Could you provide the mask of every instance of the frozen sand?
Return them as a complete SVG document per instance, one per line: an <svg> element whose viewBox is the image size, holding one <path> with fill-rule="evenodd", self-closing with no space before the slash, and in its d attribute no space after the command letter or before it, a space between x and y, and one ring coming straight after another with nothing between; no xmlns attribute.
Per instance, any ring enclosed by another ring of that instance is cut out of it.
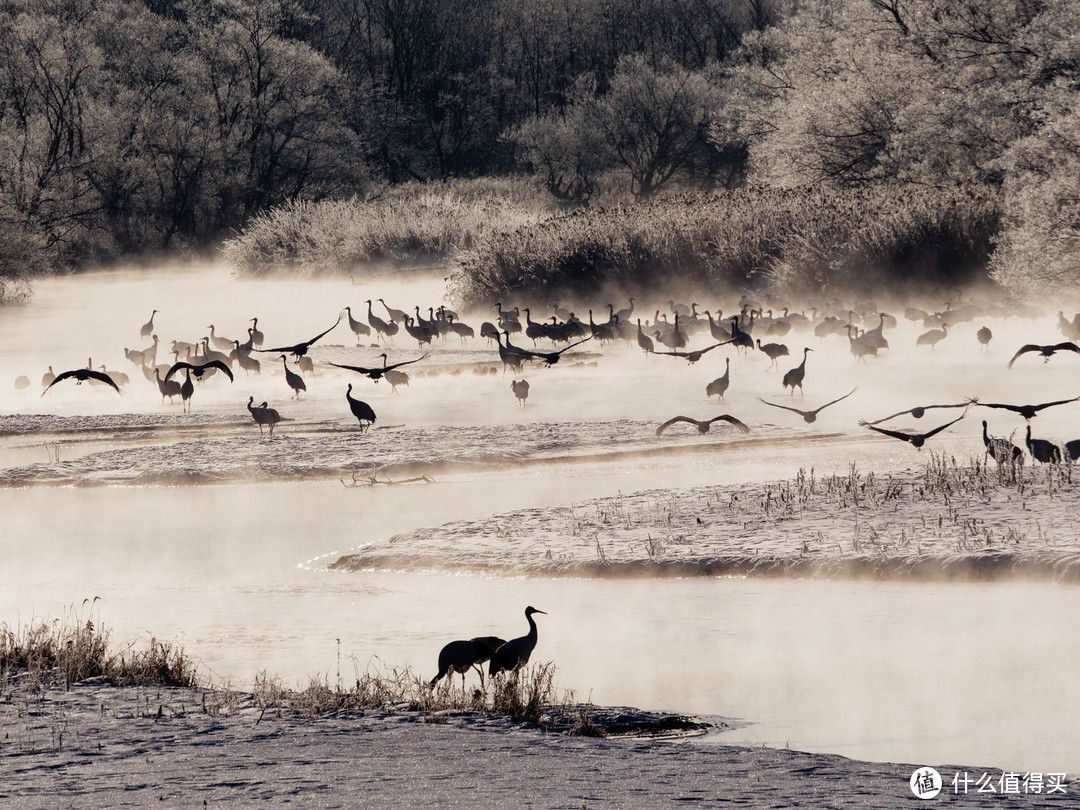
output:
<svg viewBox="0 0 1080 810"><path fill-rule="evenodd" d="M683 802L779 807L892 807L914 799L907 782L918 764L863 763L838 756L713 744L702 739L583 738L512 726L508 722L461 713L435 724L416 714L373 712L311 718L262 714L245 695L226 713L203 712L201 693L195 689L115 688L86 683L70 690L50 689L27 705L21 698L0 705L3 744L0 748L0 802L10 808L69 807L319 806L325 808L451 806L474 807L667 807ZM1021 794L1009 797L1009 807L1069 807L1069 796ZM947 782L963 769L976 778L988 769L937 766ZM973 793L964 799L979 804L992 797Z"/></svg>

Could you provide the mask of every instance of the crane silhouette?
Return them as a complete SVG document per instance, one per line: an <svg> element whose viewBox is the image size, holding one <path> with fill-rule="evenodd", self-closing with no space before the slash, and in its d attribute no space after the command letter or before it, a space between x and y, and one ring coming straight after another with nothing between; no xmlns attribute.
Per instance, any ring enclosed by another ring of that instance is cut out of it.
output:
<svg viewBox="0 0 1080 810"><path fill-rule="evenodd" d="M208 369L211 370L218 369L224 372L231 382L234 381L234 376L230 368L226 363L216 359L205 363L199 364L193 364L182 361L175 363L166 374L164 381L169 382L171 377L180 370L187 370L200 381Z"/></svg>
<svg viewBox="0 0 1080 810"><path fill-rule="evenodd" d="M166 397L169 397L171 404L174 397L181 394L181 386L179 382L175 380L164 381L160 375L160 368L154 367L154 376L158 386L159 391L162 395L162 405Z"/></svg>
<svg viewBox="0 0 1080 810"><path fill-rule="evenodd" d="M982 420L982 435L987 454L991 455L999 465L1009 462L1023 464L1023 451L1017 446L1007 439L988 436L988 427L987 420Z"/></svg>
<svg viewBox="0 0 1080 810"><path fill-rule="evenodd" d="M672 356L684 358L688 360L688 364L692 364L700 360L703 355L711 350L734 341L730 340L729 341L719 342L704 349L686 352L676 350L659 352L654 352L654 354Z"/></svg>
<svg viewBox="0 0 1080 810"><path fill-rule="evenodd" d="M370 326L354 319L351 313L351 307L347 306L344 310L347 316L347 321L351 331L355 334L357 342L356 346L360 346L360 335L369 336L371 332Z"/></svg>
<svg viewBox="0 0 1080 810"><path fill-rule="evenodd" d="M553 352L539 352L517 347L512 347L514 351L518 352L529 359L543 360L549 366L556 364L561 357L562 353L592 339L593 335L589 335L583 339L570 344L563 348ZM509 336L507 341L509 345Z"/></svg>
<svg viewBox="0 0 1080 810"><path fill-rule="evenodd" d="M857 386L847 394L839 398L825 404L813 410L804 410L767 401L759 397L759 401L770 406L787 410L801 415L806 423L810 424L815 422L818 414L823 410L828 407L847 398L857 390Z"/></svg>
<svg viewBox="0 0 1080 810"><path fill-rule="evenodd" d="M1080 396L1074 398L1033 405L1017 405L998 403L987 403L979 401L977 398L968 398L969 404L977 404L985 407L1009 410L1020 414L1027 420L1034 418L1040 411L1047 408L1080 400Z"/></svg>
<svg viewBox="0 0 1080 810"><path fill-rule="evenodd" d="M383 366L370 368L333 363L328 363L332 366L357 372L370 378L376 383L385 376L387 372L403 366L418 362L428 356L426 353L417 358L407 361L403 361L393 364L387 364L388 355L383 352L380 356L383 360Z"/></svg>
<svg viewBox="0 0 1080 810"><path fill-rule="evenodd" d="M1021 347L1011 359L1008 364L1008 368L1012 368L1013 364L1021 355L1032 352L1036 352L1041 354L1045 363L1049 361L1050 357L1059 351L1069 351L1080 353L1080 346L1072 342L1063 342L1052 345L1045 345L1027 344Z"/></svg>
<svg viewBox="0 0 1080 810"><path fill-rule="evenodd" d="M899 416L910 414L916 419L920 419L924 416L926 411L932 409L965 408L978 402L977 398L971 398L966 403L919 406L893 414L866 424L871 425L875 425L890 420Z"/></svg>
<svg viewBox="0 0 1080 810"><path fill-rule="evenodd" d="M523 380L513 380L511 384L511 389L521 405L524 406L529 395L530 384L526 380L522 379Z"/></svg>
<svg viewBox="0 0 1080 810"><path fill-rule="evenodd" d="M536 613L547 614L529 605L525 610L525 615L530 627L528 634L508 641L497 648L490 658L489 675L494 676L504 671L515 672L527 664L538 641L538 633L536 624L532 617Z"/></svg>
<svg viewBox="0 0 1080 810"><path fill-rule="evenodd" d="M190 400L194 392L194 385L191 380L190 369L185 369L185 381L181 385L181 391L182 405L187 412L190 413Z"/></svg>
<svg viewBox="0 0 1080 810"><path fill-rule="evenodd" d="M256 349L256 351L271 353L278 353L282 352L294 355L298 364L300 357L305 355L313 344L334 329L340 322L343 313L339 313L339 317L333 326L310 339L290 346L279 347L264 349Z"/></svg>
<svg viewBox="0 0 1080 810"><path fill-rule="evenodd" d="M260 434L263 434L263 425L268 425L270 434L273 435L274 426L281 421L281 417L277 410L272 408L267 407L266 401L260 406L253 406L253 396L250 396L247 404L247 408L251 414L254 420L260 426Z"/></svg>
<svg viewBox="0 0 1080 810"><path fill-rule="evenodd" d="M288 368L286 355L282 354L280 357L283 361L286 382L294 391L294 398L299 399L300 391L306 391L306 384L302 376L293 372Z"/></svg>
<svg viewBox="0 0 1080 810"><path fill-rule="evenodd" d="M1042 463L1060 463L1062 460L1062 453L1059 446L1047 440L1041 439L1032 439L1030 421L1027 426L1025 443L1029 451L1034 459Z"/></svg>
<svg viewBox="0 0 1080 810"><path fill-rule="evenodd" d="M921 450L927 439L928 439L959 421L963 419L966 414L966 410L961 416L954 420L924 433L911 434L880 428L873 425L865 421L861 420L859 424L870 429L888 436L910 443L916 448Z"/></svg>
<svg viewBox="0 0 1080 810"><path fill-rule="evenodd" d="M350 407L352 414L358 421L360 425L360 430L363 434L376 420L376 415L374 411L368 403L354 398L351 395L353 385L349 383L346 394L346 398Z"/></svg>
<svg viewBox="0 0 1080 810"><path fill-rule="evenodd" d="M639 346L646 354L654 352L654 343L652 339L642 331L641 321L640 317L637 321L637 342Z"/></svg>
<svg viewBox="0 0 1080 810"><path fill-rule="evenodd" d="M745 434L750 432L749 427L735 417L727 414L721 414L710 419L703 421L684 416L677 416L670 419L658 427L655 434L659 436L668 428L674 424L681 422L692 424L696 427L699 433L704 434L710 432L711 424L717 421L724 421L731 424Z"/></svg>
<svg viewBox="0 0 1080 810"><path fill-rule="evenodd" d="M67 379L74 378L78 386L83 382L89 380L95 380L106 384L110 386L120 394L120 390L116 383L107 373L98 371L88 368L82 368L65 371L57 375L41 394L42 396L55 385L60 382Z"/></svg>
<svg viewBox="0 0 1080 810"><path fill-rule="evenodd" d="M150 317L149 321L142 325L140 329L140 338L146 338L152 335L154 328L154 317L158 312L155 308Z"/></svg>
<svg viewBox="0 0 1080 810"><path fill-rule="evenodd" d="M760 339L756 339L756 344L758 349L766 354L771 359L770 367L775 366L780 356L789 356L789 350L786 345L779 343L772 343L762 344Z"/></svg>
<svg viewBox="0 0 1080 810"><path fill-rule="evenodd" d="M707 384L706 389L707 398L716 395L723 400L730 383L730 358L725 358L725 373L720 377Z"/></svg>
<svg viewBox="0 0 1080 810"><path fill-rule="evenodd" d="M784 389L791 387L791 395L793 396L795 387L799 387L801 394L803 390L803 382L805 375L806 360L808 352L814 350L808 347L804 347L804 356L801 364L785 373L782 382Z"/></svg>
<svg viewBox="0 0 1080 810"><path fill-rule="evenodd" d="M470 668L474 668L478 671L483 685L484 675L482 664L490 660L495 651L508 642L498 637L489 636L448 642L441 650L438 657L438 673L429 683L429 687L434 687L439 680L451 672L456 672L462 675L463 687L465 680L465 675Z"/></svg>

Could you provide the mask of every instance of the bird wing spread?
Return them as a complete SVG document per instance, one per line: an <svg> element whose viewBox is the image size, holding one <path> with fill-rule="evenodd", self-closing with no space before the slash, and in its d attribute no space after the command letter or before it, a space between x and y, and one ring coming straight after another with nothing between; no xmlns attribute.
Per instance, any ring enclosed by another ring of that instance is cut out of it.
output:
<svg viewBox="0 0 1080 810"><path fill-rule="evenodd" d="M657 428L656 435L659 436L670 426L678 422L686 422L695 425L695 426L700 424L697 420L683 416L677 416L670 419Z"/></svg>
<svg viewBox="0 0 1080 810"><path fill-rule="evenodd" d="M427 357L427 352L420 357L408 361L404 361L389 365L384 367L383 372L388 371L397 368L401 366L406 365L417 362Z"/></svg>
<svg viewBox="0 0 1080 810"><path fill-rule="evenodd" d="M1016 359L1020 357L1022 354L1030 352L1041 352L1043 347L1033 344L1026 344L1019 349L1009 362L1008 367L1011 368Z"/></svg>
<svg viewBox="0 0 1080 810"><path fill-rule="evenodd" d="M229 377L230 381L234 381L234 377L232 372L228 365L219 360L211 360L200 367L203 368L216 368L221 370Z"/></svg>
<svg viewBox="0 0 1080 810"><path fill-rule="evenodd" d="M366 375L374 371L382 372L385 369L376 369L340 364L330 362L329 364L336 367L354 371Z"/></svg>
<svg viewBox="0 0 1080 810"><path fill-rule="evenodd" d="M815 413L819 412L824 409L850 396L857 390L857 386L848 393L839 398L825 404L816 409Z"/></svg>
<svg viewBox="0 0 1080 810"><path fill-rule="evenodd" d="M860 424L882 434L902 440L902 441L911 442L913 437L908 434L878 427L865 421L861 421Z"/></svg>
<svg viewBox="0 0 1080 810"><path fill-rule="evenodd" d="M923 434L924 439L929 438L963 419L966 414L966 411L965 414L950 422L933 429Z"/></svg>
<svg viewBox="0 0 1080 810"><path fill-rule="evenodd" d="M709 420L710 423L717 421L724 421L728 422L745 434L750 432L750 428L740 420L735 417L728 414L721 414Z"/></svg>
<svg viewBox="0 0 1080 810"><path fill-rule="evenodd" d="M184 361L178 361L169 369L165 376L164 380L168 382L174 373L180 370L187 369L194 369L197 367Z"/></svg>
<svg viewBox="0 0 1080 810"><path fill-rule="evenodd" d="M1046 403L1041 404L1036 406L1033 406L1035 410L1040 410L1045 408L1062 404L1066 404L1080 399L1080 396L1074 398Z"/></svg>
<svg viewBox="0 0 1080 810"><path fill-rule="evenodd" d="M806 412L800 410L793 407L781 405L767 401L759 397L759 401L771 406L787 410L805 416Z"/></svg>
<svg viewBox="0 0 1080 810"><path fill-rule="evenodd" d="M85 369L63 371L59 373L47 388L42 392L42 396L54 385L65 379L73 377L79 378L79 375L84 374L86 378L96 379L109 385L117 391L117 393L121 393L119 388L113 380L106 373Z"/></svg>

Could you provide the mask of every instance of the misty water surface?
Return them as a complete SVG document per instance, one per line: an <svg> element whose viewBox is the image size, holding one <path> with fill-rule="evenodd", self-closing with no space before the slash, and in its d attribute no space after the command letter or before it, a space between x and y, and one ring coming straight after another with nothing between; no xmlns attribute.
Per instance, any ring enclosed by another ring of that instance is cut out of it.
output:
<svg viewBox="0 0 1080 810"><path fill-rule="evenodd" d="M810 426L757 403L758 396L789 403L764 355L732 356L732 385L725 404L707 403L703 386L724 369L720 350L694 366L617 347L601 352L587 345L554 368L527 370L533 390L526 408L516 405L508 375L472 373L498 355L482 341L440 343L400 391L325 366L325 361L371 364L379 349L359 349L343 324L312 352L318 366L304 398L295 402L269 354L260 377L210 380L196 392L190 417L162 399L124 357L123 347L145 346L137 331L154 308L161 341L198 339L213 322L219 334L239 336L256 315L270 345L285 345L326 330L346 304L359 316L369 296L402 308L442 304L442 278L243 282L215 268L143 275L119 272L44 281L29 306L6 311L0 326L0 461L4 570L0 588L0 621L94 613L124 642L147 635L180 640L211 674L242 686L263 670L302 686L311 675L349 680L356 666L407 666L426 674L445 640L489 632L509 637L525 631L524 605L544 608L536 657L557 663L559 684L584 700L722 717L740 727L718 737L885 760L959 763L1049 771L1075 769L1075 669L1080 653L1066 622L1077 609L1076 589L1046 583L985 585L720 579L606 580L326 571L326 564L365 542L448 521L652 488L769 481L813 465L818 473L917 466L922 458L908 445L869 435L854 423L917 404L979 395L1014 402L1018 387L1046 398L1070 395L1074 374L1048 374L1039 360L1002 370L1020 340L1054 341L1053 321L993 323L1000 346L979 354L970 324L930 356L912 346L918 330L901 320L889 355L857 367L843 343L792 335L791 346L811 345L805 401L815 406L859 385L857 395ZM49 363L57 370L82 366L88 357L133 377L123 395L66 383L40 397L37 381ZM654 426L678 412L703 418L721 408L749 422L761 444L747 449L729 432L667 434L658 446ZM435 484L346 489L337 479L379 468L398 477L427 470ZM349 381L391 429L359 436L343 396ZM981 452L979 418L967 418L935 446L964 458ZM287 417L274 439L260 436L244 407L249 396L269 401ZM1069 438L1072 413L1049 411L1036 421L1044 435ZM422 354L402 333L388 351L396 361ZM994 432L1006 435L1024 422L993 414ZM28 391L14 392L10 382L21 373L35 381ZM705 442L709 452L657 452ZM474 327L492 314L462 314Z"/></svg>

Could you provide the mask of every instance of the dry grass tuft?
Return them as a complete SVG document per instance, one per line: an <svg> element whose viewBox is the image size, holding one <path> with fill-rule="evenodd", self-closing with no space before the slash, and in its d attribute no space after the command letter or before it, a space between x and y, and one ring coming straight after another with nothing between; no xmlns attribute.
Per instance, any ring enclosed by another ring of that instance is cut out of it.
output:
<svg viewBox="0 0 1080 810"><path fill-rule="evenodd" d="M130 646L117 652L110 649L110 631L92 617L83 619L73 608L67 617L51 621L37 620L25 625L0 624L0 677L6 680L17 678L38 688L59 684L68 688L80 681L95 677L116 685L147 685L194 686L196 682L196 663L184 654L184 648L152 638L146 650L134 650Z"/></svg>
<svg viewBox="0 0 1080 810"><path fill-rule="evenodd" d="M269 712L279 717L286 710L306 717L354 711L415 712L427 715L429 722L445 722L447 712L475 712L480 714L509 716L514 722L542 725L546 711L557 702L554 681L555 667L551 662L520 671L516 676L498 678L488 685L492 692L475 687L467 687L458 678L447 678L434 688L408 668L384 668L371 664L361 673L358 668L353 686L332 685L328 676L312 677L305 688L295 690L284 686L281 681L261 673L256 678L254 702L264 716Z"/></svg>

